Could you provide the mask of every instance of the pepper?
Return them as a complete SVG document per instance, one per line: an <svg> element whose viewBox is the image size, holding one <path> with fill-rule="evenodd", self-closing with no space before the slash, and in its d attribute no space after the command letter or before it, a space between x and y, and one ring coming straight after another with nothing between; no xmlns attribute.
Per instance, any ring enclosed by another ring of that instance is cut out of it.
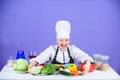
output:
<svg viewBox="0 0 120 80"><path fill-rule="evenodd" d="M76 64L70 64L68 67L68 69L72 74L74 76L78 75L78 72Z"/></svg>
<svg viewBox="0 0 120 80"><path fill-rule="evenodd" d="M70 64L68 67L69 71L76 71L77 69L76 64Z"/></svg>

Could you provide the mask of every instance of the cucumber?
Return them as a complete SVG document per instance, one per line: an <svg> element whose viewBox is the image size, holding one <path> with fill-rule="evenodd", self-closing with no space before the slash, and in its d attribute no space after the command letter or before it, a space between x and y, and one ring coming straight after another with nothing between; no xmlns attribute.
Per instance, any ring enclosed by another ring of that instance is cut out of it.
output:
<svg viewBox="0 0 120 80"><path fill-rule="evenodd" d="M63 75L71 76L73 75L69 72L65 71L59 71L59 73Z"/></svg>

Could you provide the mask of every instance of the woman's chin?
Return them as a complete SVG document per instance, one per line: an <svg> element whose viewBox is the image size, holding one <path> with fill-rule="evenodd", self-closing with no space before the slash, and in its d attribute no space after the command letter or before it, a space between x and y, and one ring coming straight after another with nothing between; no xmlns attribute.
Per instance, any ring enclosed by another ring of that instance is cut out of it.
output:
<svg viewBox="0 0 120 80"><path fill-rule="evenodd" d="M62 47L61 50L64 51L68 48L66 47Z"/></svg>

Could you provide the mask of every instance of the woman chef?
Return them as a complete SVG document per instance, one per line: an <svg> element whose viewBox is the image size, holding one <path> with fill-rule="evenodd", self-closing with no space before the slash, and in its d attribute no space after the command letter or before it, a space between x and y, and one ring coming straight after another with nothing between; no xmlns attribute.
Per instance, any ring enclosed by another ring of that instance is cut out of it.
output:
<svg viewBox="0 0 120 80"><path fill-rule="evenodd" d="M56 38L57 45L52 45L50 46L38 55L36 58L32 58L30 61L30 63L28 69L29 69L34 66L38 64L43 64L50 60L52 62L50 63L59 64L74 63L74 60L80 61L81 63L85 63L84 67L85 69L83 73L84 75L88 73L92 59L89 55L84 52L74 45L69 45L70 41L70 30L71 32L70 23L68 21L64 20L61 20L57 22L56 25L56 29L57 37L56 35L57 40Z"/></svg>

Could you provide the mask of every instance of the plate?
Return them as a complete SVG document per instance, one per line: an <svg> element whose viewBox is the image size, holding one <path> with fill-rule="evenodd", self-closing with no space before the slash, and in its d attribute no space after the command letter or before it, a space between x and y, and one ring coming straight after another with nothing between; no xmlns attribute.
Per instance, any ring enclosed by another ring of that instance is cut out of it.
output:
<svg viewBox="0 0 120 80"><path fill-rule="evenodd" d="M29 72L27 71L17 71L13 70L17 73L19 73L24 74Z"/></svg>

